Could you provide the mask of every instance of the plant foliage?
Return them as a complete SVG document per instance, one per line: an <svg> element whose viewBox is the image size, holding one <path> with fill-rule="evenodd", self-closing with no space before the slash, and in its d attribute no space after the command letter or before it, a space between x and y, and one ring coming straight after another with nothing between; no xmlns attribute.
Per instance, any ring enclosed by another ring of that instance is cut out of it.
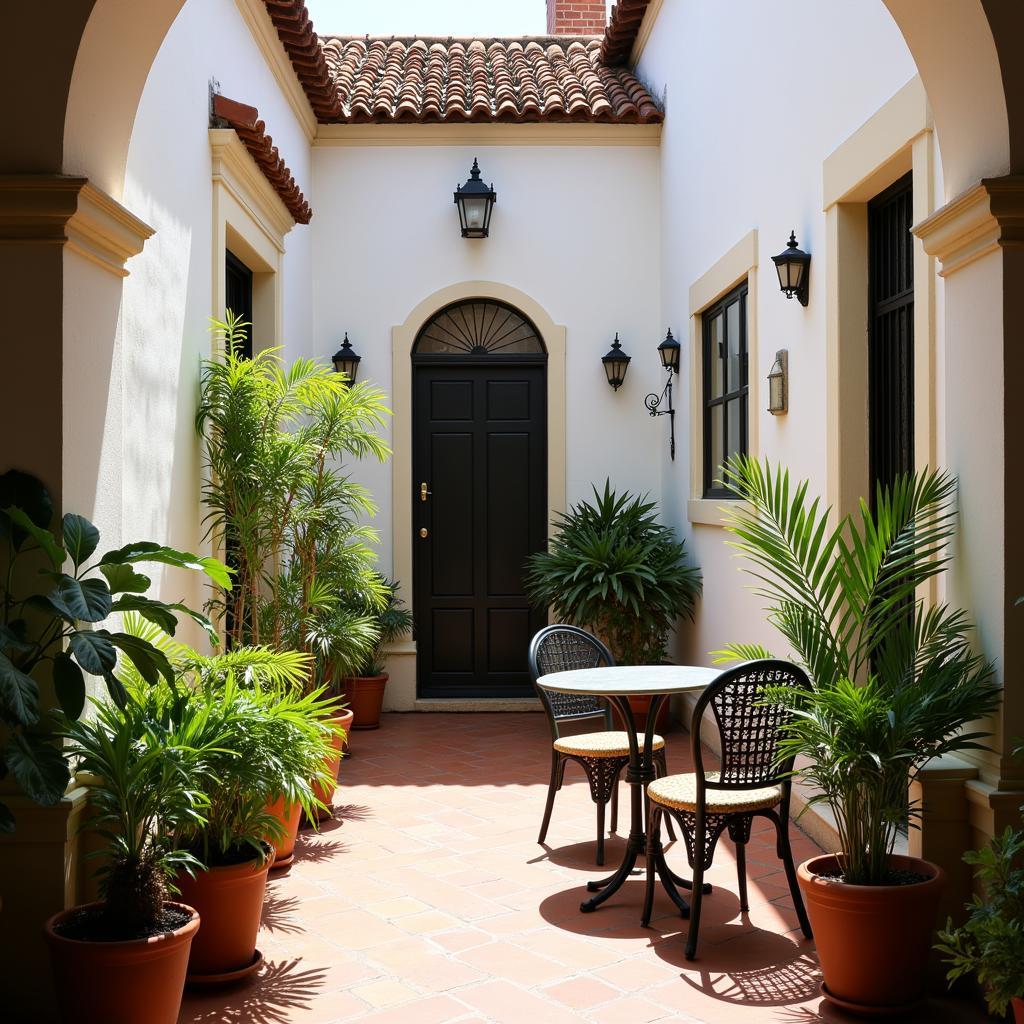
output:
<svg viewBox="0 0 1024 1024"><path fill-rule="evenodd" d="M101 627L112 613L134 611L173 635L181 615L193 619L215 637L208 619L181 603L166 603L146 596L152 581L135 568L142 563L159 563L204 573L227 593L231 586L229 572L220 562L144 540L97 555L101 534L89 520L72 513L65 514L57 533L52 532L53 502L39 479L13 469L0 476L0 566L3 570L0 594L0 779L9 772L29 798L48 805L59 801L69 781L68 765L40 717L39 683L49 671L60 706L71 720L81 715L86 698L85 674L103 677L112 700L123 705L126 697L114 671L120 661L127 660L149 684L174 678L166 657L153 645L121 631ZM14 821L9 809L0 802L0 832L13 830Z"/></svg>
<svg viewBox="0 0 1024 1024"><path fill-rule="evenodd" d="M559 514L556 535L551 539L548 550L529 557L526 588L534 603L551 607L560 619L595 631L606 641L620 664L657 664L665 658L668 633L680 616L692 619L701 589L701 571L687 564L684 544L676 539L672 530L657 520L656 504L643 497L615 493L607 480L602 493L594 487L594 502L582 501L566 514Z"/></svg>
<svg viewBox="0 0 1024 1024"><path fill-rule="evenodd" d="M339 659L336 663L336 672L340 674L366 677L381 675L385 670L383 649L409 632L413 627L413 615L398 596L398 583L378 575L377 581L386 598L382 607L377 600L377 595L358 592L347 595L341 610L351 616L353 623L368 629L368 635L373 635L372 647L359 661L344 663Z"/></svg>
<svg viewBox="0 0 1024 1024"><path fill-rule="evenodd" d="M942 604L928 607L919 589L948 566L947 544L955 531L955 480L945 473L928 471L899 478L891 488L879 487L874 510L863 500L858 512L829 527L830 510L808 497L808 483L791 484L788 471L739 455L725 466L724 482L741 501L729 504L727 523L735 547L749 562L757 593L768 602L768 615L814 683L812 691L775 693L795 715L779 747L781 760L798 753L811 761L801 772L836 816L846 881L857 884L884 884L897 832L921 810L907 805L907 786L927 760L943 754L979 747L983 732L963 730L994 711L1000 699L989 664L971 650L966 614ZM772 656L757 645L736 644L716 653L720 662Z"/></svg>

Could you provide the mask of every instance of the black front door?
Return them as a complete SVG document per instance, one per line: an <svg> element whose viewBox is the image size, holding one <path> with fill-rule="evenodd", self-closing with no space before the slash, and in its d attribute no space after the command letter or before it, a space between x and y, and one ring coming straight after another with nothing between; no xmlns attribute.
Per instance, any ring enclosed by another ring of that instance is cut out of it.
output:
<svg viewBox="0 0 1024 1024"><path fill-rule="evenodd" d="M909 174L869 202L869 272L870 294L869 349L869 437L871 500L874 505L878 485L891 485L896 477L914 471L914 309L912 180Z"/></svg>
<svg viewBox="0 0 1024 1024"><path fill-rule="evenodd" d="M414 489L413 500L414 588L419 696L424 697L512 697L533 695L527 669L527 649L532 634L545 623L545 610L532 609L523 588L524 564L530 554L544 547L546 535L546 384L544 364L487 360L475 364L444 362L414 365Z"/></svg>
<svg viewBox="0 0 1024 1024"><path fill-rule="evenodd" d="M244 329L244 340L237 354L249 359L253 356L252 338L253 306L253 271L229 250L225 250L225 286L226 310L230 310L235 316L240 317L246 325Z"/></svg>

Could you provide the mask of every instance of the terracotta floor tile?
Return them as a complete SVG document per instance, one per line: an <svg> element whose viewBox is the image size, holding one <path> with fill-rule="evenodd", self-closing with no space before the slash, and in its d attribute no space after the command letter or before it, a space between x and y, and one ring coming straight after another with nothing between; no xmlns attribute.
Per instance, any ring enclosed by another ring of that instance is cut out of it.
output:
<svg viewBox="0 0 1024 1024"><path fill-rule="evenodd" d="M574 1009L585 1010L603 1003L607 1003L621 995L620 991L591 976L572 977L571 979L543 989L543 994Z"/></svg>
<svg viewBox="0 0 1024 1024"><path fill-rule="evenodd" d="M409 1002L418 997L418 991L401 982L389 979L385 979L354 987L351 992L375 1008L386 1008Z"/></svg>
<svg viewBox="0 0 1024 1024"><path fill-rule="evenodd" d="M575 1013L503 981L491 981L459 992L459 999L480 1010L487 1020L499 1024L574 1024L580 1019Z"/></svg>

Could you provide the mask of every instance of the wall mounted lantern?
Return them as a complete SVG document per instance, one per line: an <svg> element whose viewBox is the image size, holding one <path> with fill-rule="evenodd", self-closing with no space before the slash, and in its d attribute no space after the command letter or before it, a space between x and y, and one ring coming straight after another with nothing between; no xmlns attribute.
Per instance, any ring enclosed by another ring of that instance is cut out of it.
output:
<svg viewBox="0 0 1024 1024"><path fill-rule="evenodd" d="M811 255L798 248L795 232L791 232L787 250L772 258L777 270L781 289L789 299L795 295L803 306L808 306L808 284Z"/></svg>
<svg viewBox="0 0 1024 1024"><path fill-rule="evenodd" d="M663 368L667 371L666 383L660 395L648 394L643 401L651 416L668 415L670 419L670 457L674 461L675 454L674 417L675 411L672 404L672 386L673 374L678 373L680 353L680 347L669 328L665 340L657 347ZM663 401L667 407L661 408Z"/></svg>
<svg viewBox="0 0 1024 1024"><path fill-rule="evenodd" d="M462 238L488 238L492 208L497 199L492 184L489 188L481 179L481 174L476 157L474 159L469 178L464 185L455 187L454 201L458 208L460 220Z"/></svg>
<svg viewBox="0 0 1024 1024"><path fill-rule="evenodd" d="M775 359L768 376L769 403L768 410L773 416L788 413L788 350L778 350Z"/></svg>
<svg viewBox="0 0 1024 1024"><path fill-rule="evenodd" d="M341 347L332 358L335 370L346 375L350 384L355 384L359 364L362 357L353 349L346 332Z"/></svg>
<svg viewBox="0 0 1024 1024"><path fill-rule="evenodd" d="M623 384L631 357L622 350L617 331L614 340L608 353L602 357L602 363L604 367L609 384L615 392Z"/></svg>

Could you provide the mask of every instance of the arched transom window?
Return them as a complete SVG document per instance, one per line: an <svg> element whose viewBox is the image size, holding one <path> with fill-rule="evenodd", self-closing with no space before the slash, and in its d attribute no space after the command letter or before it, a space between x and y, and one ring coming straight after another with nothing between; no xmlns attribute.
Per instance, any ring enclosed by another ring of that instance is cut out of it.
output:
<svg viewBox="0 0 1024 1024"><path fill-rule="evenodd" d="M457 357L515 355L544 355L545 349L537 329L528 319L512 307L494 300L472 299L459 302L447 307L432 317L419 332L413 350L414 354L449 355Z"/></svg>

